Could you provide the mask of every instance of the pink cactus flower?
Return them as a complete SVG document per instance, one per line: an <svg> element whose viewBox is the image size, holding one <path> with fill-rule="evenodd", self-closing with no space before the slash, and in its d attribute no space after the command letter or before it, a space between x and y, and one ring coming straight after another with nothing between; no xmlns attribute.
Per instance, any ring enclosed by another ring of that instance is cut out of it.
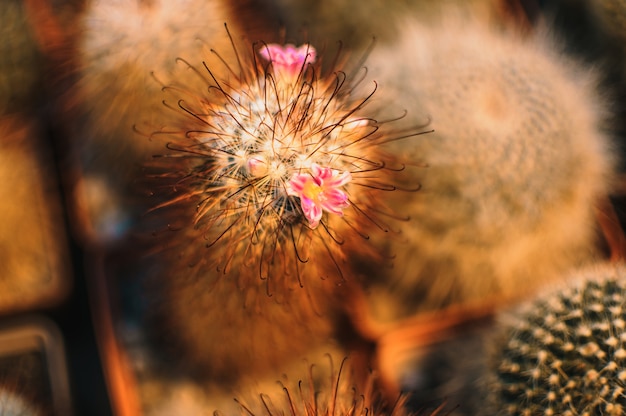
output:
<svg viewBox="0 0 626 416"><path fill-rule="evenodd" d="M259 54L265 59L272 62L274 70L290 79L296 78L305 64L315 62L316 56L316 50L308 44L304 44L298 48L291 44L287 44L283 46L278 44L268 44L260 49Z"/></svg>
<svg viewBox="0 0 626 416"><path fill-rule="evenodd" d="M311 166L311 173L307 174L295 173L288 183L287 190L288 195L297 196L300 198L303 212L308 221L311 228L316 228L319 224L324 210L332 214L343 215L343 209L349 205L348 200L348 195L343 190L339 189L351 180L351 174L348 172L342 172L326 167L322 167L314 163Z"/></svg>

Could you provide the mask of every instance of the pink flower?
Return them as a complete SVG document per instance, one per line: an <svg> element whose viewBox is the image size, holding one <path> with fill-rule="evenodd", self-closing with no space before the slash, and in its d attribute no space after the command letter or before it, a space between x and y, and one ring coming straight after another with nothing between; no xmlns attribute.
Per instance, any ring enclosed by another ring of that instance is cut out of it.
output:
<svg viewBox="0 0 626 416"><path fill-rule="evenodd" d="M298 48L291 44L283 46L276 44L269 44L260 49L259 54L265 59L272 62L274 70L286 76L291 79L296 78L305 64L314 62L316 58L316 50L308 44L304 44Z"/></svg>
<svg viewBox="0 0 626 416"><path fill-rule="evenodd" d="M349 205L347 193L337 188L344 186L351 180L351 176L349 172L341 172L325 167L321 167L313 162L311 169L311 174L302 174L298 173L294 174L288 183L287 190L288 195L297 196L300 198L303 212L308 221L311 228L316 228L319 224L324 210L337 215L343 215L343 209Z"/></svg>

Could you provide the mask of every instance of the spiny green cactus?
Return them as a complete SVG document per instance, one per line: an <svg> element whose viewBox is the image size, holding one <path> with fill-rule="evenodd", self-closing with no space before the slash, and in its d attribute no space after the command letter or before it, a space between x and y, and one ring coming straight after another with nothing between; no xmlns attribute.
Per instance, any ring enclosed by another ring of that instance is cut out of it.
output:
<svg viewBox="0 0 626 416"><path fill-rule="evenodd" d="M505 415L623 415L626 409L626 270L610 266L581 272L582 282L535 301L505 329L505 341L494 357L494 375L491 387L491 404L496 410L494 414Z"/></svg>

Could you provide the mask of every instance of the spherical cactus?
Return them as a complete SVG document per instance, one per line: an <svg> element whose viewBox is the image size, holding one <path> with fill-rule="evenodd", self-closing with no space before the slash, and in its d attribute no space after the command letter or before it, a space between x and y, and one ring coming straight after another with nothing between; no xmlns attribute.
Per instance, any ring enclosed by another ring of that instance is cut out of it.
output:
<svg viewBox="0 0 626 416"><path fill-rule="evenodd" d="M363 272L372 275L373 295L381 295L380 318L392 319L426 309L433 309L495 295L513 296L529 291L594 252L596 233L594 226L594 208L597 198L607 193L613 169L612 144L604 129L605 107L597 92L593 74L567 59L541 32L527 37L492 28L466 17L450 15L429 25L405 21L401 41L376 46L368 62L369 73L380 84L380 92L372 98L391 116L409 112L399 123L405 125L418 122L420 113L431 122L434 133L395 144L395 152L406 157L408 163L424 163L427 167L420 172L421 192L413 194L390 194L387 200L398 212L413 219L402 229L404 239L387 239L382 242L395 257L394 270L369 267ZM392 293L393 303L384 300L387 293Z"/></svg>
<svg viewBox="0 0 626 416"><path fill-rule="evenodd" d="M147 130L152 140L163 143L162 157L155 158L153 189L166 200L153 212L168 225L155 244L165 243L165 263L150 280L150 292L159 303L154 307L160 332L168 333L168 344L182 349L184 359L210 378L235 380L240 376L273 369L332 338L334 321L343 311L350 285L356 284L348 256L353 252L384 262L369 242L400 226L392 207L385 203L386 196L397 191L395 184L410 168L396 162L396 157L385 151L388 143L412 132L394 133L392 123L378 124L363 108L375 89L373 82L367 94L355 94L352 79L341 67L331 74L322 69L312 45L256 44L250 54L241 52L238 77L218 77L209 66L191 67L189 72L207 82L204 88L194 90L185 77L164 88L171 125L160 131Z"/></svg>
<svg viewBox="0 0 626 416"><path fill-rule="evenodd" d="M502 344L493 353L493 375L489 386L491 406L495 415L622 415L626 410L626 278L626 268L610 265L579 272L576 277L579 281L551 294L542 296L514 315L505 327L502 337Z"/></svg>
<svg viewBox="0 0 626 416"><path fill-rule="evenodd" d="M251 11L239 2L226 2L187 0L163 1L85 1L83 14L65 27L71 27L76 56L67 66L75 65L75 83L62 100L83 176L76 193L86 221L83 232L89 237L102 241L113 241L125 236L136 217L147 209L147 203L136 196L138 191L132 186L141 173L138 167L161 149L162 144L144 140L133 132L133 126L142 121L150 121L157 125L164 119L161 86L156 79L169 84L174 77L189 75L188 67L177 59L182 58L201 68L203 60L233 63L235 59L231 41L223 27L226 21L233 33L250 35L254 40L265 35L266 22L260 12L243 24L243 19L251 16ZM226 65L214 66L214 71L228 70ZM219 54L207 53L210 48L220 50ZM195 87L202 88L206 85L198 80ZM111 166L115 166L115 174L111 174ZM198 79L189 76L189 82Z"/></svg>

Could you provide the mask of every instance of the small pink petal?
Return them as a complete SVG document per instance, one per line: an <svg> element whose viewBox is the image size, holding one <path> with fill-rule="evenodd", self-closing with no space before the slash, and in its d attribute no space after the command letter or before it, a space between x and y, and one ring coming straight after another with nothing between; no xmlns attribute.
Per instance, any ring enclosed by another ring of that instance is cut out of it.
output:
<svg viewBox="0 0 626 416"><path fill-rule="evenodd" d="M305 184L312 178L308 175L304 174L296 174L291 175L293 176L287 184L287 194L294 196L300 196L304 189Z"/></svg>
<svg viewBox="0 0 626 416"><path fill-rule="evenodd" d="M308 221L311 228L316 228L319 224L323 213L322 208L313 201L307 198L302 198L302 204L303 212Z"/></svg>
<svg viewBox="0 0 626 416"><path fill-rule="evenodd" d="M321 201L321 205L323 209L331 213L339 215L343 215L343 209L347 208L349 205L347 201L347 196L332 200L332 198L322 202Z"/></svg>
<svg viewBox="0 0 626 416"><path fill-rule="evenodd" d="M259 50L260 55L265 59L269 61L273 61L273 56L282 54L282 48L280 45L276 44L267 44Z"/></svg>
<svg viewBox="0 0 626 416"><path fill-rule="evenodd" d="M324 174L324 169L326 168L323 168L317 164L316 163L312 163L311 165L311 169L312 175L314 178L318 178L323 176Z"/></svg>
<svg viewBox="0 0 626 416"><path fill-rule="evenodd" d="M343 172L338 174L334 174L329 180L325 181L325 185L328 187L336 188L344 185L351 181L352 178L350 172Z"/></svg>
<svg viewBox="0 0 626 416"><path fill-rule="evenodd" d="M249 172L253 175L256 175L263 171L263 167L264 168L266 164L265 163L261 158L252 156L247 163Z"/></svg>
<svg viewBox="0 0 626 416"><path fill-rule="evenodd" d="M324 198L325 196L327 202L331 204L341 204L345 203L348 199L348 198L347 194L343 191L336 189L329 189L324 192Z"/></svg>
<svg viewBox="0 0 626 416"><path fill-rule="evenodd" d="M283 46L276 44L268 44L259 50L260 55L265 59L272 62L274 69L280 73L292 77L297 76L302 67L308 63L313 63L316 58L316 51L312 46L305 44L298 48L291 44Z"/></svg>

